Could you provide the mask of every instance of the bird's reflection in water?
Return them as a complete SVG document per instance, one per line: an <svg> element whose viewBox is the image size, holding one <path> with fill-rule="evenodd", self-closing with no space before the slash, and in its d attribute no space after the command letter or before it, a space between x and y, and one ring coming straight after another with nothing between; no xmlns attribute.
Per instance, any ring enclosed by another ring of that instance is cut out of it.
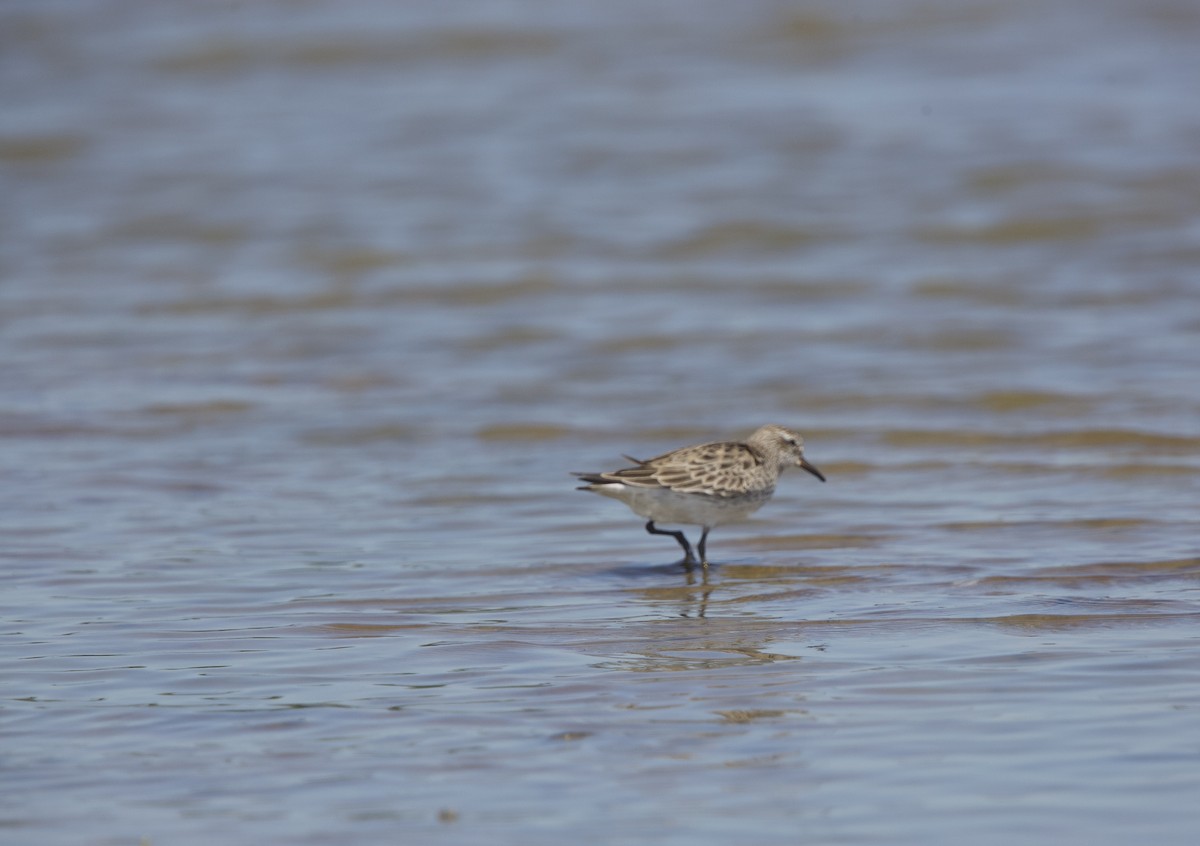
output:
<svg viewBox="0 0 1200 846"><path fill-rule="evenodd" d="M680 562L674 564L657 566L650 568L643 566L621 568L623 572L640 579L651 575L655 577L655 585L631 588L630 592L663 610L671 609L671 616L702 618L706 616L710 597L720 584L718 579L719 569L712 566L700 567Z"/></svg>
<svg viewBox="0 0 1200 846"><path fill-rule="evenodd" d="M706 614L709 598L714 589L709 580L711 568L708 564L699 568L685 562L683 566L685 582L688 589L688 597L683 609L679 612L679 616L704 618Z"/></svg>

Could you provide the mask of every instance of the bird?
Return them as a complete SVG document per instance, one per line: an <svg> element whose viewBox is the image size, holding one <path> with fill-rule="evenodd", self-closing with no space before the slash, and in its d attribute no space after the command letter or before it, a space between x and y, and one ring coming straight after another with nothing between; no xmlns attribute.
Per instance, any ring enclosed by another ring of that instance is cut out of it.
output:
<svg viewBox="0 0 1200 846"><path fill-rule="evenodd" d="M743 519L770 500L781 471L798 466L825 483L825 475L805 458L803 439L796 431L773 423L758 428L745 442L725 441L686 446L644 461L626 455L622 456L634 465L609 472L573 474L586 484L576 488L623 501L634 513L648 520L644 528L650 534L673 536L685 553L683 564L708 566L706 543L710 531L716 526ZM683 532L659 529L656 522L702 526L702 532L697 546L698 558Z"/></svg>

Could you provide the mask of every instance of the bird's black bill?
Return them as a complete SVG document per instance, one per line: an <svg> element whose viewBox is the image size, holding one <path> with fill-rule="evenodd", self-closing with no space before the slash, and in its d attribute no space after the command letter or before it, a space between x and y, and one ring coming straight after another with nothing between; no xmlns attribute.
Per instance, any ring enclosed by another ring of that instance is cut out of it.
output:
<svg viewBox="0 0 1200 846"><path fill-rule="evenodd" d="M823 482L825 482L826 478L816 466L801 458L800 463L800 467L813 475Z"/></svg>

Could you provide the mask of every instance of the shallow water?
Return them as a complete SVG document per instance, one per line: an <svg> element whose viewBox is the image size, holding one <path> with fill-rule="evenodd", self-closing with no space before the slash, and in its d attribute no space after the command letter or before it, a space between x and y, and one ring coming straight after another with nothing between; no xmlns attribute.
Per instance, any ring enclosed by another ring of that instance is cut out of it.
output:
<svg viewBox="0 0 1200 846"><path fill-rule="evenodd" d="M3 747L0 841L16 843L770 843L1192 843L1199 828L1200 647L1198 242L1200 17L1189 3L690 3L168 3L85 3L13 2L0 13L0 356ZM649 536L621 505L574 491L569 471L606 469L689 442L744 435L766 421L798 427L829 484L796 473L751 523L713 532L710 571L683 571L672 539Z"/></svg>

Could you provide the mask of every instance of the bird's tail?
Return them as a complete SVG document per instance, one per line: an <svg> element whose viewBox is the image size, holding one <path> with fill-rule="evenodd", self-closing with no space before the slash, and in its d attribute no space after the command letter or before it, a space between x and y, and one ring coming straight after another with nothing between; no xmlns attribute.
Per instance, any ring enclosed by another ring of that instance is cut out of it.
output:
<svg viewBox="0 0 1200 846"><path fill-rule="evenodd" d="M575 488L578 490L589 490L592 485L607 483L600 474L577 472L571 473L582 481L588 484Z"/></svg>

